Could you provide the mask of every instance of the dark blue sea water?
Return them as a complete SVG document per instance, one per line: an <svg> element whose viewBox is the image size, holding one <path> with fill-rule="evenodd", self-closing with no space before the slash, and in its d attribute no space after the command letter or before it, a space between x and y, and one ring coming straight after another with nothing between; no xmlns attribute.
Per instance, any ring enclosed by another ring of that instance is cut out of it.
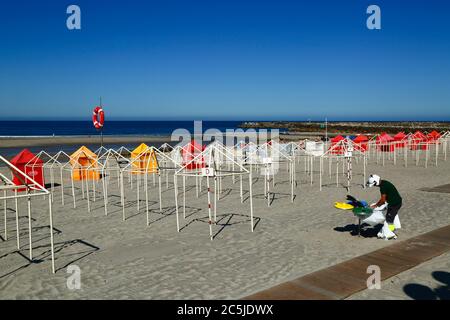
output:
<svg viewBox="0 0 450 320"><path fill-rule="evenodd" d="M53 136L98 135L99 133L93 126L91 121L0 121L0 136ZM103 135L169 135L176 129L183 128L193 132L194 128L194 121L107 121L103 129ZM242 121L202 121L202 127L203 131L211 128L215 128L224 131L227 129L236 129Z"/></svg>
<svg viewBox="0 0 450 320"><path fill-rule="evenodd" d="M94 128L91 121L0 121L0 136L7 137L20 136L24 137L39 136L76 136L80 135L93 136L99 136L99 132ZM185 129L194 134L194 121L107 121L103 131L103 135L140 136L146 135L157 136L170 136L175 129ZM217 129L224 132L228 129L237 129L239 125L245 121L202 121L202 131L213 128ZM77 145L56 145L54 146L31 146L27 148L35 154L43 149L53 155L62 149L69 154L80 147ZM21 147L13 147L3 148L0 144L0 154L10 159L24 148ZM122 145L130 149L136 148L136 143L126 143L121 145L111 144L104 144L109 148L118 148ZM101 145L98 143L85 145L94 151Z"/></svg>

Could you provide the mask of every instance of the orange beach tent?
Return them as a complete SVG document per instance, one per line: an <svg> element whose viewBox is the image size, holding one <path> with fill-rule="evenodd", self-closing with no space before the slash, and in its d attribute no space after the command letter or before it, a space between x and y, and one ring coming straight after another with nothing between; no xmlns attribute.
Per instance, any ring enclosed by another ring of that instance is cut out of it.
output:
<svg viewBox="0 0 450 320"><path fill-rule="evenodd" d="M94 168L97 168L97 155L90 150L86 147L82 146L70 156L70 162L72 169L72 179L77 181L80 180L100 180L100 173Z"/></svg>
<svg viewBox="0 0 450 320"><path fill-rule="evenodd" d="M146 145L145 143L141 143L139 146L134 149L131 153L131 159L133 171L131 172L134 174L144 174L147 169L147 173L154 173L158 172L158 163L156 155L154 150Z"/></svg>

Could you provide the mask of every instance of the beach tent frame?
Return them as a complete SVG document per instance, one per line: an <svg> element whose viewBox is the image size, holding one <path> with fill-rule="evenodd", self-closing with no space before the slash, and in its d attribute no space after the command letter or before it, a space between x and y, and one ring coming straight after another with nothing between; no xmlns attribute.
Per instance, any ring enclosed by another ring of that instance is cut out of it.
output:
<svg viewBox="0 0 450 320"><path fill-rule="evenodd" d="M250 210L251 232L254 232L253 198L252 177L252 173L241 164L235 160L234 156L229 153L224 151L218 144L213 144L192 159L175 172L174 177L177 232L180 232L180 224L178 199L179 197L178 176L183 177L183 219L186 219L186 190L185 177L196 177L206 178L208 207L208 219L210 240L213 240L213 236L212 225L217 223L217 203L219 199L218 194L218 178L222 178L237 175L241 176L248 175L249 181L249 198ZM235 170L230 170L222 165L226 162L234 163ZM193 169L189 169L191 163L203 163L204 167L197 167ZM244 202L242 184L241 178L240 191L241 204ZM210 179L213 179L214 183L213 192L211 192L211 184Z"/></svg>
<svg viewBox="0 0 450 320"><path fill-rule="evenodd" d="M133 172L138 177L136 190L137 210L139 213L140 209L140 177L143 176L145 196L145 202L147 226L150 225L148 183L148 176L150 175L158 177L159 209L162 213L162 190L161 177L163 172L174 172L182 166L169 156L152 146L151 147L147 146L144 150L127 164L121 171L120 185L121 195L123 221L126 221L125 202L125 193L123 179L124 172ZM143 161L147 166L135 165ZM149 157L154 157L154 161L149 161ZM155 165L154 167L150 168L151 163ZM145 160L142 160L143 156Z"/></svg>
<svg viewBox="0 0 450 320"><path fill-rule="evenodd" d="M27 198L28 218L29 254L30 261L33 261L32 232L32 204L31 200L33 197L48 196L49 227L50 229L50 238L51 256L52 272L55 273L54 243L53 232L53 223L52 202L49 191L43 186L15 166L1 155L0 157L0 162L3 162L14 174L21 182L21 185L16 185L2 173L0 173L0 179L2 183L0 186L0 191L4 191L0 196L0 198L3 202L5 207L4 211L5 227L5 237L7 240L7 226L6 222L7 216L7 200L14 198L16 210L16 227L17 246L20 251L19 219L18 212L18 200ZM25 188L26 190L25 194L19 194L17 190Z"/></svg>
<svg viewBox="0 0 450 320"><path fill-rule="evenodd" d="M353 171L352 160L355 159L357 160L362 158L363 164L363 188L365 188L366 176L366 168L367 164L366 153L362 151L360 146L356 144L349 138L345 138L332 146L320 157L319 182L319 188L322 192L322 179L324 172L324 159L328 157L329 163L329 173L330 179L332 172L332 161L336 159L336 186L339 187L339 162L343 159L342 166L343 166L342 173L346 175L347 181L346 189L348 193L350 190L351 182L353 175ZM332 152L338 150L343 152L338 153Z"/></svg>

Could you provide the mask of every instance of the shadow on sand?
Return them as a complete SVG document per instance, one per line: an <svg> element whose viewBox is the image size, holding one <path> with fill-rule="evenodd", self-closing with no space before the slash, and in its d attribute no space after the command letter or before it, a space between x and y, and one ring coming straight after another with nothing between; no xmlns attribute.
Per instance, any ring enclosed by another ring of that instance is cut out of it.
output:
<svg viewBox="0 0 450 320"><path fill-rule="evenodd" d="M440 283L436 288L431 288L424 285L414 283L408 284L403 287L403 291L410 297L415 300L450 300L450 273L445 271L436 271L432 273L433 278Z"/></svg>

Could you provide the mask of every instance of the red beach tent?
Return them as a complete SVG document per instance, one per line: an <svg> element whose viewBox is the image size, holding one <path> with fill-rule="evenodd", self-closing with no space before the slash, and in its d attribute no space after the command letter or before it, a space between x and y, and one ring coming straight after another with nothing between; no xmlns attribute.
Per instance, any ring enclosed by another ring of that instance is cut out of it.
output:
<svg viewBox="0 0 450 320"><path fill-rule="evenodd" d="M432 142L436 142L441 136L441 134L435 130L432 131L432 132L428 134L427 139L428 137L428 141Z"/></svg>
<svg viewBox="0 0 450 320"><path fill-rule="evenodd" d="M345 138L343 136L339 135L335 137L334 137L330 140L333 145L338 143L339 142L343 140L345 140Z"/></svg>
<svg viewBox="0 0 450 320"><path fill-rule="evenodd" d="M191 169L204 168L205 166L204 160L203 157L198 157L195 161L191 161L195 158L202 152L203 152L205 148L206 147L198 143L197 143L194 138L191 142L182 147L182 155L183 163L182 161L183 166L187 165L185 169Z"/></svg>
<svg viewBox="0 0 450 320"><path fill-rule="evenodd" d="M395 147L396 146L392 143L394 140L394 138L390 136L390 135L386 133L383 133L376 138L376 142L379 146L379 150L383 151L384 152L393 152Z"/></svg>
<svg viewBox="0 0 450 320"><path fill-rule="evenodd" d="M39 184L44 187L43 161L27 149L24 149L18 154L13 158L9 161L20 170ZM23 180L22 176L13 171L12 173L13 177L13 182L15 185L32 184L30 180L26 179L26 181L20 181ZM29 166L25 166L31 161L33 162ZM27 189L20 189L17 191L24 191Z"/></svg>
<svg viewBox="0 0 450 320"><path fill-rule="evenodd" d="M395 146L398 148L404 148L406 145L407 136L404 132L400 132L393 136L395 142L396 140Z"/></svg>
<svg viewBox="0 0 450 320"><path fill-rule="evenodd" d="M369 140L367 136L363 135L358 135L353 141L356 145L357 146L359 147L360 151L364 152L368 150L368 142Z"/></svg>
<svg viewBox="0 0 450 320"><path fill-rule="evenodd" d="M331 145L329 149L330 150L330 154L342 154L344 153L344 149L342 145L336 146L338 144L345 139L343 136L339 135L330 139L331 143Z"/></svg>
<svg viewBox="0 0 450 320"><path fill-rule="evenodd" d="M418 150L419 148L419 146L422 150L426 150L428 147L427 142L427 138L425 134L420 131L416 131L412 136L411 146L411 150Z"/></svg>

